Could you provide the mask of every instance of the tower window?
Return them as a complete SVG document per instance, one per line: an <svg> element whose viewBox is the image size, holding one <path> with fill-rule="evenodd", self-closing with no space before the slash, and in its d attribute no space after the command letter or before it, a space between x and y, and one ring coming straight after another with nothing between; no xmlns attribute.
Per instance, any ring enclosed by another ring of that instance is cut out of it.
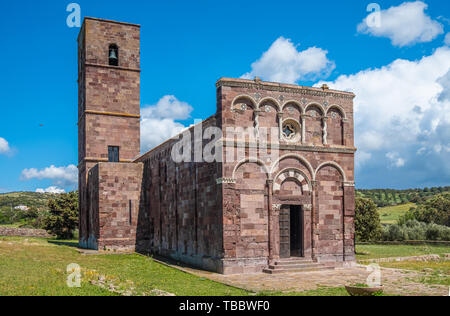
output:
<svg viewBox="0 0 450 316"><path fill-rule="evenodd" d="M109 46L109 65L114 66L118 66L119 64L119 50L117 45L113 44Z"/></svg>
<svg viewBox="0 0 450 316"><path fill-rule="evenodd" d="M108 146L108 161L111 162L119 162L119 147L115 146Z"/></svg>

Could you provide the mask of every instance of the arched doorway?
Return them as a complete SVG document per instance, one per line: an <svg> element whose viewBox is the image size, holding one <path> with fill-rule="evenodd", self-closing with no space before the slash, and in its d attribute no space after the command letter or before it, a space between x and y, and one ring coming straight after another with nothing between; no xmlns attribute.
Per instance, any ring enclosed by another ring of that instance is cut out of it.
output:
<svg viewBox="0 0 450 316"><path fill-rule="evenodd" d="M280 229L280 258L300 257L304 257L304 214L302 206L298 205L282 205L280 211L279 221Z"/></svg>
<svg viewBox="0 0 450 316"><path fill-rule="evenodd" d="M311 204L312 198L310 184L305 175L301 170L294 168L289 168L280 172L275 179L273 189L273 203L275 203L276 216L275 223L278 229L274 230L276 240L277 250L274 257L283 259L295 257L311 257Z"/></svg>

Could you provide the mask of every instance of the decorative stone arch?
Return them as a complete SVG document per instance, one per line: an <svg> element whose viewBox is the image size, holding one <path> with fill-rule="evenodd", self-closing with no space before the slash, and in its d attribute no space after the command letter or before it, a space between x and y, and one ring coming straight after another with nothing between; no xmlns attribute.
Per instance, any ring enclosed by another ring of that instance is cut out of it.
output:
<svg viewBox="0 0 450 316"><path fill-rule="evenodd" d="M274 177L273 186L273 192L281 190L281 186L286 180L293 179L301 185L303 192L310 192L312 191L312 187L311 182L305 173L297 168L286 168L282 170Z"/></svg>
<svg viewBox="0 0 450 316"><path fill-rule="evenodd" d="M258 105L254 98L248 95L239 95L235 97L232 102L232 108L233 108L239 99L244 99L248 101L252 104L253 108L253 109L257 109Z"/></svg>
<svg viewBox="0 0 450 316"><path fill-rule="evenodd" d="M343 178L343 183L347 183L347 178L343 169L340 165L335 162L329 161L330 162L325 162L318 166L315 172L314 177L314 181L316 181L317 174L318 174L321 169L327 166L331 166L335 168L339 171Z"/></svg>
<svg viewBox="0 0 450 316"><path fill-rule="evenodd" d="M262 99L257 106L257 109L261 109L260 108L264 103L269 101L273 103L273 105L275 105L277 109L277 112L281 112L281 107L278 101L273 98L269 97L266 97Z"/></svg>
<svg viewBox="0 0 450 316"><path fill-rule="evenodd" d="M330 106L329 107L326 112L326 116L328 116L329 112L333 109L337 110L341 115L343 119L347 119L347 117L346 113L342 107L336 104L334 104Z"/></svg>
<svg viewBox="0 0 450 316"><path fill-rule="evenodd" d="M272 176L279 164L282 160L290 158L294 158L305 165L309 172L310 172L312 179L315 179L315 174L314 170L312 166L307 159L297 154L292 154L287 154L279 158L272 166L270 172L270 176Z"/></svg>
<svg viewBox="0 0 450 316"><path fill-rule="evenodd" d="M305 114L305 109L303 107L298 101L294 100L289 100L285 102L282 107L282 111L284 111L286 106L290 105L288 104L292 104L296 106L297 106L300 111L300 114Z"/></svg>
<svg viewBox="0 0 450 316"><path fill-rule="evenodd" d="M305 108L304 113L306 114L309 108L315 107L319 109L322 113L322 116L325 116L327 112L323 106L316 102L311 102L313 103L309 103Z"/></svg>
<svg viewBox="0 0 450 316"><path fill-rule="evenodd" d="M246 163L255 163L261 166L266 174L266 175L269 180L270 176L270 173L267 167L262 160L258 159L256 159L246 158L237 163L233 171L232 175L232 179L234 179L235 181L236 177L235 176L237 171L240 167Z"/></svg>

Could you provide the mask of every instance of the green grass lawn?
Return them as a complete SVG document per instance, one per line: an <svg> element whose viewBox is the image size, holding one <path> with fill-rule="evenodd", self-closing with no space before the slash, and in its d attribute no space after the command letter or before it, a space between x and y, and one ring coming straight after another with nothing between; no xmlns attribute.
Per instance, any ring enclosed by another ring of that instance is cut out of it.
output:
<svg viewBox="0 0 450 316"><path fill-rule="evenodd" d="M0 237L0 296L8 295L17 295L34 296L38 295L51 296L102 296L121 295L125 291L133 295L156 295L155 290L171 293L180 296L253 296L256 295L247 291L231 287L183 272L156 262L150 258L136 254L126 255L82 255L76 249L77 241L65 242L35 238ZM357 247L358 251L369 253L365 255L358 255L358 259L378 258L383 257L450 253L450 247L430 246L391 246L366 245ZM262 296L275 296L279 295L294 296L347 296L345 288L320 288L316 290L297 293L265 292L256 294ZM66 281L69 274L66 269L68 265L74 263L81 267L82 279L81 288L71 288L67 286ZM112 292L108 289L111 285L122 293ZM425 280L422 282L436 282L435 280ZM440 284L448 281L439 279ZM95 286L91 281L96 282Z"/></svg>
<svg viewBox="0 0 450 316"><path fill-rule="evenodd" d="M413 207L417 206L413 203L408 203L406 204L405 204L380 208L378 210L380 215L380 219L382 224L396 224L399 218L407 212L412 207Z"/></svg>
<svg viewBox="0 0 450 316"><path fill-rule="evenodd" d="M246 291L227 286L191 275L158 263L149 258L135 254L131 255L80 255L73 246L77 243L54 244L44 239L32 239L0 237L0 296L7 295L52 295L75 296L90 295L94 296L115 295L106 289L90 284L89 279L98 279L97 275L102 275L120 288L133 288L136 295L152 295L152 290L160 290L178 295L201 296L233 296L250 295ZM67 277L66 266L72 263L78 264L82 270L82 288L69 288L66 284Z"/></svg>
<svg viewBox="0 0 450 316"><path fill-rule="evenodd" d="M20 223L17 223L13 224L1 224L0 227L4 227L15 228L19 228L21 224Z"/></svg>
<svg viewBox="0 0 450 316"><path fill-rule="evenodd" d="M430 245L357 245L356 250L357 254L357 258L359 261L363 260L380 258L401 257L418 256L422 255L435 254L442 255L450 252L450 246Z"/></svg>
<svg viewBox="0 0 450 316"><path fill-rule="evenodd" d="M150 258L136 254L126 255L82 255L76 250L77 241L59 241L35 238L5 237L0 237L0 296L14 296L18 295L33 296L109 296L121 294L112 292L99 285L99 280L105 280L107 285L113 285L117 290L130 291L132 295L155 295L154 290L172 293L178 296L254 296L254 293L228 286L189 274L156 262ZM299 296L343 296L347 295L344 288L321 288L316 290L297 293L265 292L256 294L260 296L294 295ZM66 285L68 275L67 266L73 263L77 264L81 267L82 279L81 288L71 288ZM95 280L96 286L90 283Z"/></svg>

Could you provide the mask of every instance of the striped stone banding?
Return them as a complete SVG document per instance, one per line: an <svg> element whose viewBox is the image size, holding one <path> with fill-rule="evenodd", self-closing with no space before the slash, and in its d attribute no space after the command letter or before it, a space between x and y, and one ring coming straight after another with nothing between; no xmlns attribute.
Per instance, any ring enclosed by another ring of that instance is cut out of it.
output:
<svg viewBox="0 0 450 316"><path fill-rule="evenodd" d="M281 185L288 179L294 179L300 183L302 187L303 192L308 192L310 191L308 183L304 176L298 172L294 170L290 170L283 172L277 179L274 184L273 189L275 191L280 191L281 189Z"/></svg>

